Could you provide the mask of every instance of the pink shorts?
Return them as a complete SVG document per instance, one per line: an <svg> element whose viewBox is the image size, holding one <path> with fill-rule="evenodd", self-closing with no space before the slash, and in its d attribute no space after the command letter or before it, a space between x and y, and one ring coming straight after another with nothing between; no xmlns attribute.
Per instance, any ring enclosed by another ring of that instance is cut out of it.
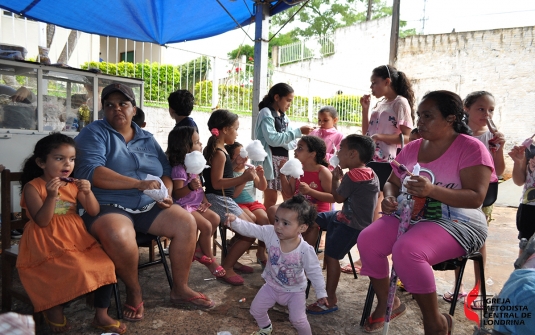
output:
<svg viewBox="0 0 535 335"><path fill-rule="evenodd" d="M238 204L239 207L243 209L247 209L251 211L252 212L259 209L266 211L266 210L265 206L261 203L257 201L253 201L255 202L246 203L242 203Z"/></svg>

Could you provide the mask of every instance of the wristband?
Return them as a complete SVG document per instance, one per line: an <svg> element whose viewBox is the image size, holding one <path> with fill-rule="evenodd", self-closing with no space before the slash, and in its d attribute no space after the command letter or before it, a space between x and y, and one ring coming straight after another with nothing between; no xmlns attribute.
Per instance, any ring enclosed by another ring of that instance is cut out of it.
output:
<svg viewBox="0 0 535 335"><path fill-rule="evenodd" d="M190 191L195 191L191 186L189 182L187 185L187 186Z"/></svg>

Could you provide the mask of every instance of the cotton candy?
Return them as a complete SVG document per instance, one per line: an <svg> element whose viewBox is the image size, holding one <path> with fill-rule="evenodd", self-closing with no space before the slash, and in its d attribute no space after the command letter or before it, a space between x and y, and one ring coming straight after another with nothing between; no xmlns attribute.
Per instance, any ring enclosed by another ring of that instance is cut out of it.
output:
<svg viewBox="0 0 535 335"><path fill-rule="evenodd" d="M184 164L186 168L186 172L190 174L197 174L197 175L201 174L204 169L208 167L210 167L206 165L206 160L201 152L197 151L193 151L193 152L186 154L184 162Z"/></svg>
<svg viewBox="0 0 535 335"><path fill-rule="evenodd" d="M264 160L267 156L267 154L259 140L255 140L248 145L247 144L246 150L248 154L248 156L252 161L259 162L264 161ZM241 154L241 149L240 151L240 156Z"/></svg>
<svg viewBox="0 0 535 335"><path fill-rule="evenodd" d="M302 164L298 159L294 158L290 159L281 167L280 172L283 174L297 179L298 178L303 175L304 175Z"/></svg>

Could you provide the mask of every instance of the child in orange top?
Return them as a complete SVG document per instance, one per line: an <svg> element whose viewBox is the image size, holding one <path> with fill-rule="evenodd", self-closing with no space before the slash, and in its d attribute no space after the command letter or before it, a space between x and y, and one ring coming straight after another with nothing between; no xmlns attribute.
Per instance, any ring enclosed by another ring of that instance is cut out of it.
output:
<svg viewBox="0 0 535 335"><path fill-rule="evenodd" d="M91 190L91 184L86 180L79 180L68 177L73 171L76 151L74 139L59 133L55 133L45 137L37 142L33 155L26 160L22 173L21 183L23 188L20 207L25 208L30 219L26 226L20 243L17 267L21 281L32 302L35 312L42 312L53 333L67 332L71 329L63 313L63 304L88 292L95 291L95 316L91 326L104 331L125 334L126 326L108 316L107 312L110 302L112 285L116 280L114 264L102 249L98 242L87 232L84 224L76 209L78 201L90 215L98 215L100 206Z"/></svg>

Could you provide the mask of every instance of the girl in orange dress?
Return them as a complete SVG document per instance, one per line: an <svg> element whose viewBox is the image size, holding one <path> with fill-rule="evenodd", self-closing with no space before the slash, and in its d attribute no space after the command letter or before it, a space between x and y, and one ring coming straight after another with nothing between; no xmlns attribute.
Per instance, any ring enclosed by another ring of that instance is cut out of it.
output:
<svg viewBox="0 0 535 335"><path fill-rule="evenodd" d="M54 133L38 141L33 154L25 163L21 182L22 186L21 207L25 209L30 219L25 228L20 242L17 266L21 281L32 302L35 312L43 312L46 321L54 333L62 333L72 329L63 313L62 304L91 291L95 291L95 305L96 311L92 326L101 330L122 334L126 333L126 326L108 316L107 312L110 302L112 283L116 282L114 265L98 243L87 231L83 222L77 211L77 201L90 215L98 215L100 207L87 180L77 180L69 177L73 170L76 150L74 140L66 135Z"/></svg>

